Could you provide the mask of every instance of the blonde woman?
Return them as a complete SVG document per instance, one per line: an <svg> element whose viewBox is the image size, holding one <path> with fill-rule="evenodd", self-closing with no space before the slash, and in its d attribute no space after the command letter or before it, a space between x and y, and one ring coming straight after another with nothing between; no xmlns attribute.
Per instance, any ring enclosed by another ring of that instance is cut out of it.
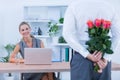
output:
<svg viewBox="0 0 120 80"><path fill-rule="evenodd" d="M20 42L16 45L10 57L9 62L14 63L16 62L16 56L20 51L20 53L22 57L22 59L19 59L20 64L21 63L24 63L24 48L44 48L44 45L42 41L38 39L37 39L30 34L31 33L31 29L29 24L26 22L21 22L19 26L19 31L22 36L22 38ZM44 73L23 73L24 79L25 80L40 80L43 76L44 75L46 74Z"/></svg>

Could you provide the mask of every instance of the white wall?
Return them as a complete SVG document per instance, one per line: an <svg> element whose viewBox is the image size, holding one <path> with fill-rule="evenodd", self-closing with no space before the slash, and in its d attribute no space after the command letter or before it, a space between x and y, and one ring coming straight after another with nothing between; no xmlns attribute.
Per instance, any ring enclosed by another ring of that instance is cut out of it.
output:
<svg viewBox="0 0 120 80"><path fill-rule="evenodd" d="M0 40L1 38L0 43L0 45L11 43L17 43L20 38L20 35L18 31L18 25L19 25L22 20L23 22L23 15L24 17L23 12L24 14L23 10L23 6L26 5L36 5L52 3L65 4L70 3L70 0L59 0L61 1L57 0L0 0Z"/></svg>
<svg viewBox="0 0 120 80"><path fill-rule="evenodd" d="M120 4L119 6L120 0L108 0L106 1L110 1L112 5L113 4L115 6L118 13L120 15ZM120 51L118 49L118 53L114 54L113 54L112 58L112 62L115 62L120 64ZM120 80L120 71L112 71L112 80ZM119 16L119 17L120 17L120 16Z"/></svg>
<svg viewBox="0 0 120 80"><path fill-rule="evenodd" d="M57 0L0 0L0 35L1 41L0 39L0 44L15 43L20 39L20 35L18 31L18 27L19 23L23 20L23 6L26 5L33 5L38 4L36 5L52 3L56 4L54 3L63 4L67 4L71 2L73 0L59 0L61 1ZM110 1L117 9L120 13L119 9L119 5L118 5L120 1L118 0L107 0L105 1Z"/></svg>
<svg viewBox="0 0 120 80"><path fill-rule="evenodd" d="M0 21L0 34L2 34L2 36L0 37L3 42L1 42L2 46L4 44L12 43L16 43L20 37L19 33L18 32L18 25L23 19L23 5L22 7L23 3L23 2L19 0L0 0L0 17L1 15L0 19L1 23Z"/></svg>

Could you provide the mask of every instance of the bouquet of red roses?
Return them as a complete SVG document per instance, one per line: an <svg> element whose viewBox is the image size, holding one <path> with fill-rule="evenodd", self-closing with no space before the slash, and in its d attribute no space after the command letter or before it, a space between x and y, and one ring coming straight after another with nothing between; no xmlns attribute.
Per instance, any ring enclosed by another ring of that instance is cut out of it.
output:
<svg viewBox="0 0 120 80"><path fill-rule="evenodd" d="M111 40L109 35L108 34L110 29L111 23L110 21L102 19L96 19L95 21L89 20L87 21L88 29L89 38L90 38L86 43L87 46L88 44L87 50L91 53L92 53L97 50L97 51L101 51L103 53L102 56L103 59L104 54L112 54L113 52L111 49ZM99 67L96 65L94 69L96 71L98 71Z"/></svg>

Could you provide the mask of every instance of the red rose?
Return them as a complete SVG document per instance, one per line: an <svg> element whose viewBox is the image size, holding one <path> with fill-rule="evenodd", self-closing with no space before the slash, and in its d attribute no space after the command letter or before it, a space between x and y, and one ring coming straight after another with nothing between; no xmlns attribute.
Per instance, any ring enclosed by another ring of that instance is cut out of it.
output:
<svg viewBox="0 0 120 80"><path fill-rule="evenodd" d="M101 24L105 23L104 22L104 19L101 19Z"/></svg>
<svg viewBox="0 0 120 80"><path fill-rule="evenodd" d="M93 28L93 23L90 19L89 21L88 19L87 24L89 28Z"/></svg>
<svg viewBox="0 0 120 80"><path fill-rule="evenodd" d="M101 19L96 19L95 22L96 27L100 27L101 23Z"/></svg>
<svg viewBox="0 0 120 80"><path fill-rule="evenodd" d="M103 28L105 29L109 29L111 25L111 22L109 21L104 21L103 24Z"/></svg>
<svg viewBox="0 0 120 80"><path fill-rule="evenodd" d="M107 29L109 29L111 25L111 22L110 21L106 21L107 23Z"/></svg>

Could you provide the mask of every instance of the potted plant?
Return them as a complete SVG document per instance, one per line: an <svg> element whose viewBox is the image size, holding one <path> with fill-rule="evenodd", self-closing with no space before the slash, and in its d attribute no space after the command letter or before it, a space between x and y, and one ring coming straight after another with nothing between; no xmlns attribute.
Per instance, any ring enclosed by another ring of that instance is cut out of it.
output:
<svg viewBox="0 0 120 80"><path fill-rule="evenodd" d="M64 18L60 18L59 21L59 23L63 24L64 20Z"/></svg>
<svg viewBox="0 0 120 80"><path fill-rule="evenodd" d="M4 47L8 54L7 56L1 58L1 62L7 62L5 63L9 62L10 53L12 52L15 47L16 46L12 44L8 44L5 46ZM12 73L8 73L8 76L5 76L5 80L14 80L14 76L13 78Z"/></svg>
<svg viewBox="0 0 120 80"><path fill-rule="evenodd" d="M59 25L58 27L57 23L48 22L50 23L48 23L49 31L48 32L50 37L52 37L53 43L58 43L58 36L57 36L59 32Z"/></svg>
<svg viewBox="0 0 120 80"><path fill-rule="evenodd" d="M59 27L58 27L57 23L48 22L49 32L48 30L49 36L51 36L52 37L57 35L59 31Z"/></svg>
<svg viewBox="0 0 120 80"><path fill-rule="evenodd" d="M60 36L58 40L59 43L67 43L63 37L64 36Z"/></svg>

